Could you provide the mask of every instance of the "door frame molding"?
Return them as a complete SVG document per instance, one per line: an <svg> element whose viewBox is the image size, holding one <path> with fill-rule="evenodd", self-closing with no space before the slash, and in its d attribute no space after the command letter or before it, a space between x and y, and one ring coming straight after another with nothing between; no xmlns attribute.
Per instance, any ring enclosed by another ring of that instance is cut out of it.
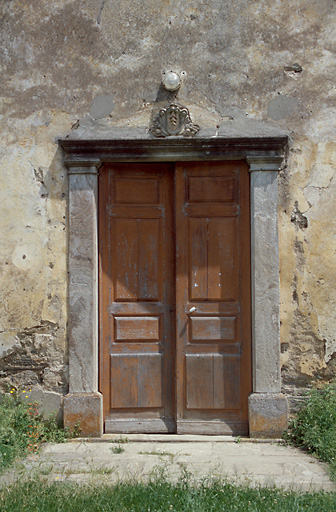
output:
<svg viewBox="0 0 336 512"><path fill-rule="evenodd" d="M287 150L288 136L275 137L209 138L187 138L104 140L62 140L58 142L65 152L64 163L68 169L69 187L68 210L68 276L69 374L69 393L64 400L64 424L72 429L75 424L80 423L83 435L99 436L103 434L102 396L98 390L98 215L97 193L99 168L106 162L158 162L228 160L244 160L249 164L250 180L251 233L252 341L252 361L253 391L249 398L249 429L251 437L279 437L287 426L287 399L281 392L280 344L279 266L278 209L278 173L283 167Z"/></svg>

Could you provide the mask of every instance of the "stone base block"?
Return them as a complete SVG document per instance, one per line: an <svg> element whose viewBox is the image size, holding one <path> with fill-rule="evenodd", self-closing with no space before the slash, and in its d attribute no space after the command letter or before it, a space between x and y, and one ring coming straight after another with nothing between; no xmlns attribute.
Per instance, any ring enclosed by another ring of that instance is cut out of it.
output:
<svg viewBox="0 0 336 512"><path fill-rule="evenodd" d="M64 401L64 426L71 429L78 425L81 430L81 435L86 436L99 437L103 435L103 398L101 394L97 392L98 393L71 393L65 396Z"/></svg>
<svg viewBox="0 0 336 512"><path fill-rule="evenodd" d="M282 394L254 393L249 396L249 429L250 437L278 438L282 436L288 425L288 406L286 396Z"/></svg>
<svg viewBox="0 0 336 512"><path fill-rule="evenodd" d="M29 392L29 401L37 403L38 411L41 416L45 419L54 418L58 421L62 421L63 417L63 395L50 391L45 391L42 387L36 386Z"/></svg>

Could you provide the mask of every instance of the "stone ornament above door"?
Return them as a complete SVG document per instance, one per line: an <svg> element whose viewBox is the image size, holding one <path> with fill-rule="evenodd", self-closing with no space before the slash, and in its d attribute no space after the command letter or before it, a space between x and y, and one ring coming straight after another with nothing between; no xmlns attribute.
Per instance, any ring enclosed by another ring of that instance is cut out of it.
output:
<svg viewBox="0 0 336 512"><path fill-rule="evenodd" d="M279 261L278 220L278 181L277 176L283 165L288 139L286 135L231 137L179 137L131 139L75 139L72 133L72 137L59 142L65 153L64 162L68 168L69 182L69 257L68 261L69 279L69 392L64 401L64 422L70 428L80 421L83 434L97 436L103 433L102 405L103 398L98 389L98 284L97 207L97 175L102 164L106 162L168 162L189 161L244 160L249 164L251 196L251 275L252 297L252 343L253 391L249 399L249 426L250 436L278 437L286 427L287 417L287 399L281 392L280 355Z"/></svg>
<svg viewBox="0 0 336 512"><path fill-rule="evenodd" d="M184 137L191 137L196 135L200 129L198 125L192 122L189 111L186 107L173 102L168 108L162 108L155 117L153 125L150 129L150 134L156 137L164 137L180 135Z"/></svg>

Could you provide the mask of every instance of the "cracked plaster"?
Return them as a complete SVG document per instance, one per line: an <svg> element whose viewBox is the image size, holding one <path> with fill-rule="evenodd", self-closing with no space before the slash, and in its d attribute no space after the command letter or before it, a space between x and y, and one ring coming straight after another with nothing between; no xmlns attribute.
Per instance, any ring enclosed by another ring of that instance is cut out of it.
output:
<svg viewBox="0 0 336 512"><path fill-rule="evenodd" d="M336 246L335 203L336 134L335 89L336 7L334 0L290 0L285 4L279 0L272 2L218 1L174 2L168 0L137 2L104 0L94 3L88 0L33 0L29 2L13 0L1 4L1 99L3 115L0 175L2 234L1 258L0 348L3 357L17 352L20 334L35 326L50 325L45 334L46 356L53 366L42 382L46 390L63 393L67 390L67 223L67 180L57 140L67 137L147 137L150 121L158 108L174 99L189 107L194 122L201 126L200 136L240 136L250 132L259 135L290 133L290 149L286 167L279 177L279 205L281 334L284 390L295 395L295 388L335 376L336 274L335 266ZM178 93L168 93L160 87L161 70L168 67L186 70L188 76ZM281 117L268 114L279 97L296 98L295 108L282 110ZM108 116L94 121L90 116L95 98L113 97L114 102L97 114ZM307 227L291 221L293 212L307 218ZM16 385L24 385L33 375L23 374ZM0 379L3 387L9 382L9 376ZM300 73L293 71L295 63L301 67Z"/></svg>

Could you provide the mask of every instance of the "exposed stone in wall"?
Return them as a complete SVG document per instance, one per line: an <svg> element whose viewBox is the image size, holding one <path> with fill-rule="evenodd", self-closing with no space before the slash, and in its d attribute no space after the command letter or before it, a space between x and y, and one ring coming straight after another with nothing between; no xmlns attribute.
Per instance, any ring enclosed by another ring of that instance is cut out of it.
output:
<svg viewBox="0 0 336 512"><path fill-rule="evenodd" d="M334 79L336 75L336 6L334 0L244 1L198 0L194 2L165 0L128 1L102 0L96 3L89 0L13 0L0 5L2 47L0 88L3 112L0 185L1 232L0 263L1 282L0 327L0 382L24 386L32 382L62 393L67 389L67 281L66 264L67 242L67 187L66 174L57 140L68 135L78 136L100 128L117 136L148 136L148 126L157 109L175 99L188 106L203 136L243 134L248 122L257 135L287 131L291 137L287 166L280 178L280 200L281 332L284 390L295 393L295 386L304 387L316 380L328 379L335 375L336 275L335 173L336 165L336 89ZM187 77L178 93L167 93L160 84L162 69L186 70Z"/></svg>
<svg viewBox="0 0 336 512"><path fill-rule="evenodd" d="M48 321L44 321L39 325L30 327L21 332L16 333L15 340L15 344L7 350L2 352L2 356L0 360L0 381L2 389L5 391L12 387L19 389L23 386L30 387L41 385L47 389L51 389L63 392L66 391L66 362L64 359L64 349L57 348L56 344L58 325Z"/></svg>

